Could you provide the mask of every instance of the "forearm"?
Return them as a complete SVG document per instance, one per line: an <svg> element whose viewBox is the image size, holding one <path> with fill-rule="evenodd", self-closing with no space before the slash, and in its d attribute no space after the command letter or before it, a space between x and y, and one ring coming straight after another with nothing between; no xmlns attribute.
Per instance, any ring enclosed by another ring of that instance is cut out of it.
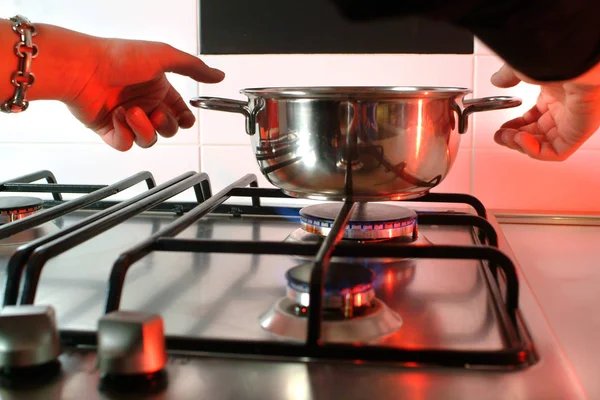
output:
<svg viewBox="0 0 600 400"><path fill-rule="evenodd" d="M55 26L33 22L37 30L37 35L33 37L33 43L37 45L39 51L37 57L32 60L31 72L35 77L34 83L27 91L27 100L52 100L67 101L78 93L92 74L96 59L102 54L103 40ZM4 102L13 96L15 89L11 82L12 75L18 70L19 59L15 52L15 46L21 37L11 29L12 21L5 19L0 19L0 102Z"/></svg>

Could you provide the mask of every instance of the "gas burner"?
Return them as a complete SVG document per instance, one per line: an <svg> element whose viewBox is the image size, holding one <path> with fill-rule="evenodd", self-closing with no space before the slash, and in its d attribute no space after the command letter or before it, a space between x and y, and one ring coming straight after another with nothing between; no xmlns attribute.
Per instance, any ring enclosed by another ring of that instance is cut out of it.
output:
<svg viewBox="0 0 600 400"><path fill-rule="evenodd" d="M325 291L323 299L323 339L328 342L348 342L359 341L368 342L377 340L398 330L402 324L402 318L375 297L373 285L375 278L373 271L360 265L345 263L332 263L329 267L328 276L325 283ZM312 264L303 264L289 270L286 274L288 284L286 297L277 301L275 305L260 318L260 325L266 330L278 336L305 341L310 300L309 293Z"/></svg>
<svg viewBox="0 0 600 400"><path fill-rule="evenodd" d="M289 234L284 241L295 243L316 243L321 244L325 238L321 235L307 232L302 228L298 228ZM396 262L408 259L377 257L343 257L336 256L332 257L332 262L365 263L371 264L374 263L385 263ZM402 238L392 239L387 240L385 243L403 245L430 245L432 244L425 236L419 236L412 242L408 242ZM343 239L342 242L350 242L358 244L371 243L375 241L354 240ZM294 255L293 257L304 260L311 260L313 256Z"/></svg>
<svg viewBox="0 0 600 400"><path fill-rule="evenodd" d="M17 196L4 196L0 198L0 226L6 225L34 214L38 211L42 209L43 200L35 197ZM54 222L47 222L9 236L0 240L0 257L9 256L13 253L17 246L54 233L59 229Z"/></svg>
<svg viewBox="0 0 600 400"><path fill-rule="evenodd" d="M424 236L418 234L417 217L416 212L400 206L372 203L360 203L351 216L349 224L345 231L342 241L358 244L371 243L384 241L391 244L432 245ZM341 204L332 203L304 207L300 212L302 227L294 230L286 237L285 241L296 243L316 243L321 244L331 227L341 208ZM397 262L406 259L375 257L343 257L333 256L332 262L368 264ZM296 255L292 257L304 260L311 260L312 256Z"/></svg>
<svg viewBox="0 0 600 400"><path fill-rule="evenodd" d="M325 291L323 302L325 312L337 318L353 318L355 309L359 313L363 308L369 308L375 296L373 288L373 283L375 276L372 270L355 264L332 264L329 269L329 273L325 285ZM303 264L287 271L286 278L288 283L287 290L287 295L298 307L298 314L301 315L307 312L310 302L309 296L310 278L313 264Z"/></svg>
<svg viewBox="0 0 600 400"><path fill-rule="evenodd" d="M0 197L0 225L21 219L33 214L42 208L43 202L41 199L33 197L17 196L9 196L5 197Z"/></svg>
<svg viewBox="0 0 600 400"><path fill-rule="evenodd" d="M366 203L358 203L350 217L348 224L344 232L343 239L360 240L364 241L396 239L411 242L417 238L417 213L407 208L388 204ZM326 236L332 228L334 221L339 214L343 205L339 203L328 203L308 206L301 209L300 213L302 229L310 233Z"/></svg>

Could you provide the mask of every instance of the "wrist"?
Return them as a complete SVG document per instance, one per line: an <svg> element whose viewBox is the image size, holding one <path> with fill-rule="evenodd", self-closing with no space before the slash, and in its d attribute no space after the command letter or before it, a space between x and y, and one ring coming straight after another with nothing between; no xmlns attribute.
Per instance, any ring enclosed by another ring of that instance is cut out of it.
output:
<svg viewBox="0 0 600 400"><path fill-rule="evenodd" d="M38 54L31 64L31 72L35 77L35 82L27 89L27 100L55 100L66 102L75 97L93 73L101 57L104 44L103 39L75 32L55 26L32 21L37 31L37 35L33 37L33 42L38 48ZM0 19L0 74L0 101L4 101L13 96L15 89L11 82L12 74L17 70L19 60L15 53L15 44L19 41L19 37L12 29L12 21Z"/></svg>

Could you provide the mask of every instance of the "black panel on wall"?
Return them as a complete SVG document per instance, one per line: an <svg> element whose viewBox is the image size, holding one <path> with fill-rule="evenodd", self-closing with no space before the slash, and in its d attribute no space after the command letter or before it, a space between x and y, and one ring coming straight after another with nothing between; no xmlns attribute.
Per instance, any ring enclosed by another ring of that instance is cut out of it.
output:
<svg viewBox="0 0 600 400"><path fill-rule="evenodd" d="M414 17L357 24L346 20L339 14L332 2L325 0L200 0L200 50L202 54L271 54L308 53L398 53L473 54L473 36L467 31L442 23Z"/></svg>

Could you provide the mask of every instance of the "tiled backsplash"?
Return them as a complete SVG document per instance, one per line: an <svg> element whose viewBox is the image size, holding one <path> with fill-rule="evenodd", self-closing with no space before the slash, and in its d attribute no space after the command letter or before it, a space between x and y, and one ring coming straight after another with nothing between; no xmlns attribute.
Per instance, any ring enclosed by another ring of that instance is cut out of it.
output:
<svg viewBox="0 0 600 400"><path fill-rule="evenodd" d="M334 0L276 1L272 0L199 0L200 24L200 54L368 54L392 53L445 54L473 54L473 35L469 32L451 25L413 16L402 19L400 24L397 18L386 18L356 23L346 18Z"/></svg>
<svg viewBox="0 0 600 400"><path fill-rule="evenodd" d="M472 88L474 97L509 94L523 97L524 105L516 109L476 114L471 117L469 132L463 136L458 158L449 176L436 190L473 193L490 208L600 212L600 135L596 135L568 160L561 163L540 162L494 144L493 134L501 123L523 112L535 103L538 87L523 84L511 89L497 89L489 83L490 76L501 66L501 61L476 40L474 55L214 55L201 57L209 65L223 69L227 74L225 81L216 85L199 85L187 78L168 76L176 88L186 100L198 94L244 99L237 91L245 87L291 85L418 85L463 86ZM199 118L195 126L171 139L160 138L158 144L147 150L135 148L123 154L110 148L73 118L62 104L51 102L35 102L25 114L0 116L0 180L40 169L52 169L60 182L110 183L142 170L150 170L160 182L189 170L201 170L209 173L215 190L247 172L256 173L267 186L256 167L240 115L194 110ZM163 41L185 51L198 54L198 19L197 0L172 0L168 3L140 0L92 2L78 2L71 0L0 0L0 16L5 17L20 13L35 21L48 22L95 35Z"/></svg>

